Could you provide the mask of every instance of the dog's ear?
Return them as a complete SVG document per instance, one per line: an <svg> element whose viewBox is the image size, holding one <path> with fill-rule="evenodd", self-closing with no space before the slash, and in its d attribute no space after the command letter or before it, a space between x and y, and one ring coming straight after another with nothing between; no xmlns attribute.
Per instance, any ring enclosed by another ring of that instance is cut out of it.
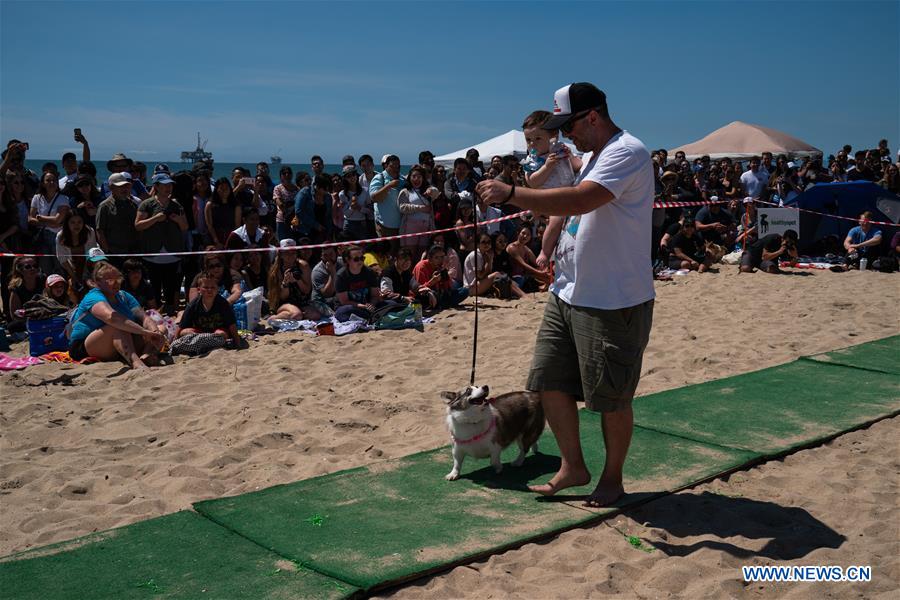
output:
<svg viewBox="0 0 900 600"><path fill-rule="evenodd" d="M442 391L441 394L441 398L443 398L447 404L449 404L454 401L457 397L457 393L449 391Z"/></svg>

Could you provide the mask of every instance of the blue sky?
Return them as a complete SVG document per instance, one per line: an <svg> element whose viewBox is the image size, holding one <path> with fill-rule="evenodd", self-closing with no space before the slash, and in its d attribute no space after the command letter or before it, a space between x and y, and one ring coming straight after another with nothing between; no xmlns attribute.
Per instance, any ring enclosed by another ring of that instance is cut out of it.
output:
<svg viewBox="0 0 900 600"><path fill-rule="evenodd" d="M345 153L397 153L406 164L423 148L442 154L518 127L531 110L551 107L553 90L572 81L590 80L606 91L614 120L653 147L672 147L695 140L735 119L780 129L831 153L844 143L870 148L886 136L895 152L900 144L900 2L879 2L507 2L50 2L1 0L0 5L0 138L29 140L31 158L55 158L72 146L72 127L82 127L98 159L119 151L150 161L176 158L181 150L192 148L199 129L219 161L257 161L279 150L286 162L304 163L315 152L333 164Z"/></svg>

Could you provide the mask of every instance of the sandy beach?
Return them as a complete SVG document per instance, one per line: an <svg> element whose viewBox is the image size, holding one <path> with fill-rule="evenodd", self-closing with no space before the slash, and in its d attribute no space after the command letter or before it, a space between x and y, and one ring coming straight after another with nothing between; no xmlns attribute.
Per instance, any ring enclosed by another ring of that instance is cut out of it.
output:
<svg viewBox="0 0 900 600"><path fill-rule="evenodd" d="M138 374L117 364L77 365L44 364L0 377L0 556L187 508L197 500L237 494L433 448L448 443L439 391L459 389L468 382L471 359L472 300L460 310L443 312L425 331L373 332L337 338L290 333L264 337L241 353L221 351ZM830 442L651 503L590 528L576 530L409 584L388 594L397 597L481 598L680 597L846 597L889 598L900 580L900 423L896 417ZM900 278L880 273L795 271L790 275L738 275L734 266L717 273L693 274L658 283L653 329L638 394L645 394L784 363L803 355L835 349L900 333L896 309ZM480 316L478 379L496 393L523 388L545 296L538 294L517 302L486 301ZM739 570L743 564L872 565L871 583L811 584L743 584ZM655 550L645 552L631 546L624 535L637 536ZM28 352L22 343L11 354Z"/></svg>

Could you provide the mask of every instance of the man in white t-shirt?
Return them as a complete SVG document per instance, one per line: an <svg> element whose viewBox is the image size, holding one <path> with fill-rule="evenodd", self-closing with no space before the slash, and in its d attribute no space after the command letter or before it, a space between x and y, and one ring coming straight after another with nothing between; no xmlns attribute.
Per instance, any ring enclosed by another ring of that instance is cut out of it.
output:
<svg viewBox="0 0 900 600"><path fill-rule="evenodd" d="M547 484L532 486L531 490L549 496L564 488L585 485L592 480L580 447L577 400L584 400L587 407L601 412L607 460L597 486L585 503L590 506L608 506L623 495L622 472L633 429L631 401L639 379L643 353L649 338L655 293L652 280L651 245L654 179L649 152L637 138L619 128L609 117L605 94L590 83L575 83L556 91L554 114L542 127L560 130L583 153L583 165L572 186L546 190L517 188L492 179L478 183L477 193L489 203L509 202L538 214L567 216L557 247L556 275L537 338L527 389L541 392L542 404L562 453L562 466Z"/></svg>
<svg viewBox="0 0 900 600"><path fill-rule="evenodd" d="M761 161L759 157L753 157L750 161L750 169L742 174L740 178L744 192L745 197L750 197L756 200L760 199L768 182L769 176L768 172L760 168Z"/></svg>

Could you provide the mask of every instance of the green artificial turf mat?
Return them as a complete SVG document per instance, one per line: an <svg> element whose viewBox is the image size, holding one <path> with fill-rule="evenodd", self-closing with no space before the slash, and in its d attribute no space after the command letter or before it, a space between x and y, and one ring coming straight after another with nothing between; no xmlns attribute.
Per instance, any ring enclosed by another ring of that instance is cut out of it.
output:
<svg viewBox="0 0 900 600"><path fill-rule="evenodd" d="M527 483L547 480L559 467L559 457L549 429L541 440L541 454L531 455L520 469L507 464L517 454L514 447L504 452L504 472L496 476L487 460L465 459L460 480L448 482L443 478L453 465L449 447L234 497L196 503L195 510L265 547L327 575L370 589L404 580L594 520L599 516L564 498L548 500L527 490ZM689 441L651 431L638 430L626 470L639 493L628 496L620 506L714 474L752 459L755 455ZM603 441L598 415L582 411L585 448L596 460ZM571 493L584 494L592 489L586 486ZM616 508L600 509L608 513Z"/></svg>
<svg viewBox="0 0 900 600"><path fill-rule="evenodd" d="M820 354L804 357L804 359L814 361L872 370L895 375L900 375L900 335Z"/></svg>
<svg viewBox="0 0 900 600"><path fill-rule="evenodd" d="M801 360L792 363L710 382L666 391L638 398L634 402L635 422L640 426L698 441L769 455L773 455L812 443L894 413L900 408L900 378L894 375L819 362Z"/></svg>
<svg viewBox="0 0 900 600"><path fill-rule="evenodd" d="M148 599L182 598L241 599L346 598L359 591L353 586L308 570L280 557L192 512L185 511L6 557L0 561L0 598L49 600Z"/></svg>

